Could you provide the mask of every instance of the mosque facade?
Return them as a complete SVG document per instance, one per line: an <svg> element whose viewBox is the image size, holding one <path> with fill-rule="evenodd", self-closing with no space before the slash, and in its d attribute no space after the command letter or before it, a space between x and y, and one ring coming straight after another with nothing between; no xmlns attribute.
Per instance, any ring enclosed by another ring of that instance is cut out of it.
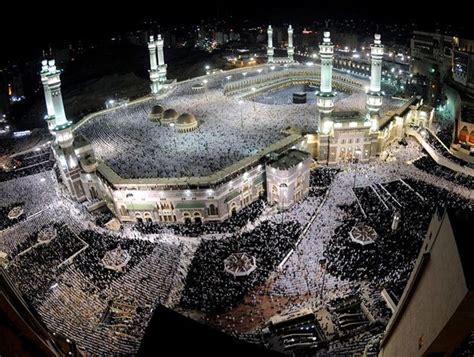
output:
<svg viewBox="0 0 474 357"><path fill-rule="evenodd" d="M276 60L273 56L272 29L269 25L268 32L268 65L272 69L262 74L227 83L223 87L223 95L246 99L263 92L297 83L305 83L320 87L315 97L318 116L314 118L317 125L317 130L294 130L285 137L257 153L207 176L164 178L122 178L103 162L95 157L93 147L89 142L79 135L73 136L73 130L90 118L85 118L74 127L66 118L62 102L60 74L53 61L44 61L41 74L47 112L45 119L55 138L53 146L60 175L72 198L85 204L91 210L106 204L121 222L143 222L188 223L220 222L236 214L245 207L262 198L279 209L285 209L305 198L309 191L310 171L314 164L333 165L345 162L367 162L376 158L390 143L403 137L405 127L411 124L426 125L430 114L426 114L420 98L413 98L395 110L379 115L382 102L380 83L381 58L383 51L380 35L376 35L372 51L372 75L367 96L367 113L337 111L337 96L333 89L345 92L363 91L363 82L346 74L332 73L333 47L329 32L325 32L321 49L322 62L320 66L298 66L281 70L273 70ZM149 40L151 95L137 101L146 101L160 96L173 95L171 88L180 85L167 79L163 50L163 40L158 36ZM172 108L165 109L157 104L151 111L148 119L163 125L173 126L180 135L185 135L199 127L199 119L192 113L178 113ZM294 63L293 28L289 26L288 61Z"/></svg>

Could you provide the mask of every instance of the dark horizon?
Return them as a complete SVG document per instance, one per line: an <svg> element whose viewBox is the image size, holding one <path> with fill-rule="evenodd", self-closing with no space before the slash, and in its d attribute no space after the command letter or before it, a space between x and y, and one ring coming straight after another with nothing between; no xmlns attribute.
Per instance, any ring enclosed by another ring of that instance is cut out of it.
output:
<svg viewBox="0 0 474 357"><path fill-rule="evenodd" d="M97 4L87 0L68 8L53 1L46 4L38 3L29 4L29 15L20 16L24 10L16 4L3 5L6 16L3 20L4 29L0 34L2 48L0 63L29 59L50 46L56 47L79 41L99 41L118 34L137 29L150 29L157 30L160 24L164 29L172 26L193 24L212 19L222 19L241 26L247 22L259 24L271 23L277 25L290 22L296 25L310 25L315 21L354 19L366 20L375 25L415 23L418 28L430 31L439 28L444 31L448 27L456 34L471 36L472 30L466 25L469 21L462 21L469 13L448 13L440 11L436 6L402 1L388 5L382 2L373 2L364 6L344 0L333 2L318 4L313 1L299 1L300 7L282 6L276 1L260 1L255 7L225 6L216 1L187 4L175 3L138 5L133 7L114 4Z"/></svg>

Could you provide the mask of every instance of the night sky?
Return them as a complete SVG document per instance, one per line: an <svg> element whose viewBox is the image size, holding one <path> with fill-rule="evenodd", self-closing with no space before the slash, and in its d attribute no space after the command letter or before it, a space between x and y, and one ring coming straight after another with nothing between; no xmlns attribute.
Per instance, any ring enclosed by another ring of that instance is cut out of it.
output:
<svg viewBox="0 0 474 357"><path fill-rule="evenodd" d="M228 1L167 1L159 0L143 2L137 1L102 1L98 0L66 1L59 2L54 0L29 2L11 0L9 4L2 3L0 10L0 39L1 43L0 62L24 54L37 53L39 48L47 48L49 44L66 43L80 39L98 39L108 37L124 31L136 29L147 20L155 20L164 26L178 24L195 23L201 19L231 16L236 22L248 19L264 23L271 22L276 24L290 21L294 24L304 24L327 18L358 18L377 19L380 24L386 23L414 21L432 28L435 22L449 23L459 25L468 24L469 11L463 11L453 2L452 14L446 6L436 5L434 1L427 2L415 1L388 1L372 2L364 1L332 0L321 1L289 0L285 3L295 5L290 7L281 1Z"/></svg>

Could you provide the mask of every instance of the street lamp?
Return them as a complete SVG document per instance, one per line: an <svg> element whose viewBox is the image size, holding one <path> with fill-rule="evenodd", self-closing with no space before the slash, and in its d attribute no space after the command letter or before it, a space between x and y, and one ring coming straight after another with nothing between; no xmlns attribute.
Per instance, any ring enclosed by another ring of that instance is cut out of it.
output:
<svg viewBox="0 0 474 357"><path fill-rule="evenodd" d="M208 65L205 66L206 74L208 75L209 74L210 66Z"/></svg>

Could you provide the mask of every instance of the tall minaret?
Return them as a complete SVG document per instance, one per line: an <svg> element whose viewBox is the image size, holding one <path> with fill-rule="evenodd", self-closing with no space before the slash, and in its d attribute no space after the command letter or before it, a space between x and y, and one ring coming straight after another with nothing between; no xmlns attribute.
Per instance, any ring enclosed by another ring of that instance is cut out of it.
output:
<svg viewBox="0 0 474 357"><path fill-rule="evenodd" d="M274 54L273 41L273 30L270 24L267 31L268 38L267 55L268 59L267 62L269 63L273 63L274 61L274 57L273 59Z"/></svg>
<svg viewBox="0 0 474 357"><path fill-rule="evenodd" d="M371 70L370 85L369 90L367 94L367 108L369 112L369 115L377 113L380 109L382 105L381 80L382 59L384 52L384 47L381 43L381 34L374 34L374 42L371 46ZM379 125L374 125L373 129L379 129L374 127Z"/></svg>
<svg viewBox="0 0 474 357"><path fill-rule="evenodd" d="M317 94L317 105L320 115L319 130L328 133L330 130L330 114L334 108L334 100L335 94L332 90L332 68L333 62L334 46L331 42L330 36L330 32L325 31L323 36L323 41L320 45L321 69L321 77L320 90Z"/></svg>
<svg viewBox="0 0 474 357"><path fill-rule="evenodd" d="M156 44L158 59L158 63L159 81L162 83L166 81L167 67L165 63L164 56L164 49L163 51L164 45L164 41L159 33L156 40Z"/></svg>
<svg viewBox="0 0 474 357"><path fill-rule="evenodd" d="M149 73L151 84L150 86L152 95L153 94L157 94L159 91L159 77L157 60L156 51L156 44L154 38L154 36L150 36L149 39L148 46L150 58L150 68Z"/></svg>
<svg viewBox="0 0 474 357"><path fill-rule="evenodd" d="M54 133L53 131L55 126L55 115L52 97L51 92L48 85L48 80L49 68L47 59L41 62L42 66L41 73L41 80L43 87L44 93L47 112L45 119L48 124L48 128L53 135Z"/></svg>
<svg viewBox="0 0 474 357"><path fill-rule="evenodd" d="M294 56L293 37L293 29L291 25L291 23L288 28L288 48L287 50L288 54L288 58L290 62L294 62Z"/></svg>
<svg viewBox="0 0 474 357"><path fill-rule="evenodd" d="M58 142L61 148L71 147L73 142L73 137L71 128L72 122L67 120L65 113L61 90L60 70L57 69L54 59L53 60L48 61L48 72L47 76L48 82L48 88L51 94L55 118L55 126L54 131Z"/></svg>

